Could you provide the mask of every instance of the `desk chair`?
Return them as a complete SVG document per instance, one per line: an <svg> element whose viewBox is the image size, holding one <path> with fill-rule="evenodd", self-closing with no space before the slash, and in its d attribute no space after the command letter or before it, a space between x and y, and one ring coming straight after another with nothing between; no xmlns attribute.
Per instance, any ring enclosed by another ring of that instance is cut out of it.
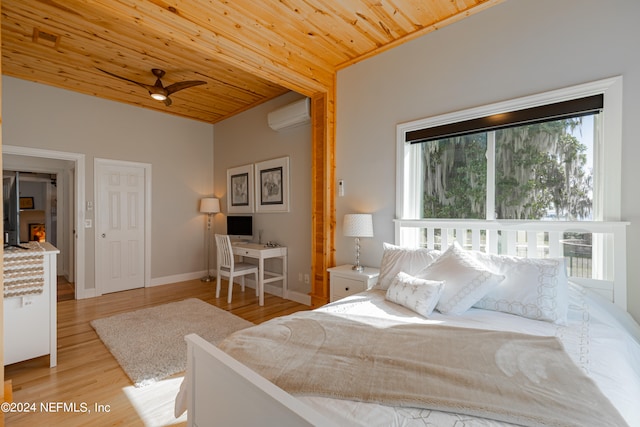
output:
<svg viewBox="0 0 640 427"><path fill-rule="evenodd" d="M258 291L258 265L242 262L235 262L230 239L228 235L223 235L215 234L217 253L217 269L216 292L216 298L220 297L221 276L227 277L229 285L227 302L231 304L232 296L233 281L234 277L240 277L240 282L243 293L245 289L245 275L254 274L256 286L256 291Z"/></svg>

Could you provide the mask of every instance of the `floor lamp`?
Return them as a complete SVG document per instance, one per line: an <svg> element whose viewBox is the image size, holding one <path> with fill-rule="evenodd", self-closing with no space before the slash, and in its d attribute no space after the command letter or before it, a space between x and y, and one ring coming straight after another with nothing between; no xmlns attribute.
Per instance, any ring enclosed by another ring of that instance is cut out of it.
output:
<svg viewBox="0 0 640 427"><path fill-rule="evenodd" d="M200 202L200 213L207 213L207 223L206 234L207 248L206 255L207 275L200 280L206 282L210 282L216 278L212 276L210 272L210 263L211 241L211 235L212 223L213 215L220 212L220 206L219 199L215 198L203 198Z"/></svg>

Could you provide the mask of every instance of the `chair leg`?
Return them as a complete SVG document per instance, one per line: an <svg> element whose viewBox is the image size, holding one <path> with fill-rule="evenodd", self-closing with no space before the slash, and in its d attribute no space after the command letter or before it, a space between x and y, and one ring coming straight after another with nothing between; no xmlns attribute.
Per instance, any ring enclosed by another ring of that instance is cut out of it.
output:
<svg viewBox="0 0 640 427"><path fill-rule="evenodd" d="M218 298L220 297L221 279L221 277L219 269L217 273L216 286L216 298Z"/></svg>
<svg viewBox="0 0 640 427"><path fill-rule="evenodd" d="M227 299L228 303L231 303L232 299L233 281L233 276L230 276L229 278L228 297Z"/></svg>

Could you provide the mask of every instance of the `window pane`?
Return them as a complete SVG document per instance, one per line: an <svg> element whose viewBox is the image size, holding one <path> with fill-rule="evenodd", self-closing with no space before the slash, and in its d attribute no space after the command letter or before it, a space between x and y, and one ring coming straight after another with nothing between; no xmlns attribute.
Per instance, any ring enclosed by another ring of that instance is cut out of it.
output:
<svg viewBox="0 0 640 427"><path fill-rule="evenodd" d="M577 118L565 119L425 142L414 145L420 166L414 165L414 177L418 182L414 189L416 196L407 200L416 200L412 217L433 218L524 219L593 220L593 151L595 130L601 115L596 114ZM495 187L487 188L487 156L495 160ZM495 199L495 206L487 209L487 199L493 204ZM495 138L495 152L487 153L487 148L493 150Z"/></svg>
<svg viewBox="0 0 640 427"><path fill-rule="evenodd" d="M486 174L487 162L485 153L487 148L487 133L481 133L459 137L455 137L422 143L421 150L424 165L422 209L423 218L484 218L486 209Z"/></svg>
<svg viewBox="0 0 640 427"><path fill-rule="evenodd" d="M593 202L593 156L593 115L587 117L554 121L505 129L496 131L496 219L553 219L574 220L591 219Z"/></svg>

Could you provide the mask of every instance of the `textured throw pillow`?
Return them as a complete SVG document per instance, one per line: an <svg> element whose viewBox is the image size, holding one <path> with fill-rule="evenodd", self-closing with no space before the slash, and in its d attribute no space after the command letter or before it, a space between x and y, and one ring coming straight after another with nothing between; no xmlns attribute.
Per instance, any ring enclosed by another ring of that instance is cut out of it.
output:
<svg viewBox="0 0 640 427"><path fill-rule="evenodd" d="M493 273L476 260L455 241L436 261L429 265L421 277L429 280L444 281L444 287L436 309L445 314L462 314L476 303L490 291L497 287L504 278L504 276Z"/></svg>
<svg viewBox="0 0 640 427"><path fill-rule="evenodd" d="M384 250L377 282L374 288L383 290L387 290L392 281L399 272L404 272L410 275L420 278L427 266L433 262L440 254L440 251L432 250L421 248L416 249L404 248L387 243L383 243Z"/></svg>
<svg viewBox="0 0 640 427"><path fill-rule="evenodd" d="M494 273L504 275L505 279L498 287L487 294L473 306L484 309L509 313L528 318L562 324L566 322L568 307L568 281L565 265L565 260L561 258L551 258L539 259L489 254L473 251L474 258Z"/></svg>
<svg viewBox="0 0 640 427"><path fill-rule="evenodd" d="M392 281L386 293L386 299L390 301L403 306L427 318L434 309L440 297L444 284L440 281L434 281L417 278L400 271Z"/></svg>

